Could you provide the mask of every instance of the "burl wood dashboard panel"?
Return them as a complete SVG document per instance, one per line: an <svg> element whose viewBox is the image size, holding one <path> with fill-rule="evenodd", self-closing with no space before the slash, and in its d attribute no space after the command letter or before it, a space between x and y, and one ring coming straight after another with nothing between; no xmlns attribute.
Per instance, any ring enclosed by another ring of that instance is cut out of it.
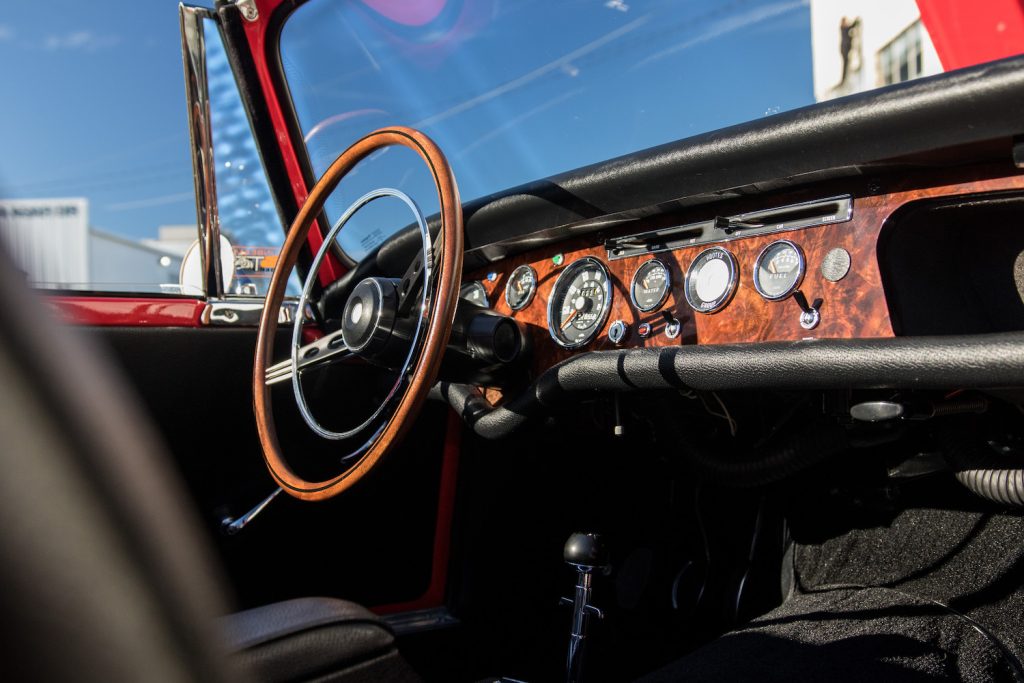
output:
<svg viewBox="0 0 1024 683"><path fill-rule="evenodd" d="M606 237L634 234L652 229L641 220L617 229L570 240L513 256L495 263L488 269L467 274L465 281L481 280L494 310L522 322L533 340L534 369L538 372L574 354L601 349L797 340L812 338L873 338L894 336L877 257L879 236L887 220L899 209L914 200L1024 188L1024 178L1016 169L1004 167L941 172L899 181L881 189L866 183L845 192L853 195L853 213L850 221L699 245L656 254L609 260L603 244ZM610 313L599 334L588 344L572 351L561 348L550 337L547 324L547 306L556 278L566 266L587 255L604 262L611 276L613 293ZM767 301L756 292L752 280L755 261L766 245L784 238L800 246L806 258L806 273L800 288L809 300L823 299L820 324L811 331L800 326L800 308L792 297L779 301ZM738 262L738 289L729 304L713 314L696 313L687 303L683 291L685 273L698 253L716 244L730 250ZM631 302L628 290L637 267L654 256L665 264L671 275L671 290L662 307L650 313L640 313ZM521 311L511 311L505 300L505 286L512 271L521 264L530 264L538 274L538 290L532 301ZM737 204L741 210L767 209L838 194L833 187L819 193L767 196ZM821 266L826 253L837 247L848 251L852 263L847 276L832 283L822 275ZM673 226L711 218L717 211L705 207L690 214L673 216ZM619 346L610 342L607 335L610 324L622 319L631 331ZM673 340L664 335L664 310L682 322L682 333ZM651 323L653 333L645 340L636 333L641 322ZM719 215L732 215L731 205L718 210ZM561 253L561 265L556 265L552 258Z"/></svg>

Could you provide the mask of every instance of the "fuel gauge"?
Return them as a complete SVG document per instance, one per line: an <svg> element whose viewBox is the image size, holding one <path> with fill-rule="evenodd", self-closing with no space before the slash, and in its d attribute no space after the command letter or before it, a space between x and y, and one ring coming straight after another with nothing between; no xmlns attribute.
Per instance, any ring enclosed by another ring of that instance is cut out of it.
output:
<svg viewBox="0 0 1024 683"><path fill-rule="evenodd" d="M805 264L803 253L795 243L787 240L780 240L770 244L760 253L754 267L753 280L755 288L762 297L770 301L782 300L792 294L800 285L804 276Z"/></svg>

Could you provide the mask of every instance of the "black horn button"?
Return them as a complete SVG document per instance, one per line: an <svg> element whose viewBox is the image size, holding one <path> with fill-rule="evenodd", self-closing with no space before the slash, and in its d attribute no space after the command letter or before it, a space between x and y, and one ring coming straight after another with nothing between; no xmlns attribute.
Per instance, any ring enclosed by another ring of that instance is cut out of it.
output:
<svg viewBox="0 0 1024 683"><path fill-rule="evenodd" d="M346 345L353 352L365 357L373 357L379 354L386 346L391 335L397 308L397 291L393 280L381 278L366 278L356 285L346 303L343 315L341 331Z"/></svg>

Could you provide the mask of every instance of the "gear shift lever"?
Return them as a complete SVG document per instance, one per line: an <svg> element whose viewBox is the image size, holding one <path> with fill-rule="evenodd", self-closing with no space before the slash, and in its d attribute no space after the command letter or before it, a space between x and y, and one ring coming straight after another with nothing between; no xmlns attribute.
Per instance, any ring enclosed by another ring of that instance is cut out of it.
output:
<svg viewBox="0 0 1024 683"><path fill-rule="evenodd" d="M591 615L603 620L604 615L602 611L590 604L592 585L593 570L607 565L607 553L601 537L591 533L573 533L567 541L563 552L564 560L578 571L574 599L563 598L562 603L573 605L573 615L567 663L567 682L573 683L580 682L583 668L583 658L588 619Z"/></svg>

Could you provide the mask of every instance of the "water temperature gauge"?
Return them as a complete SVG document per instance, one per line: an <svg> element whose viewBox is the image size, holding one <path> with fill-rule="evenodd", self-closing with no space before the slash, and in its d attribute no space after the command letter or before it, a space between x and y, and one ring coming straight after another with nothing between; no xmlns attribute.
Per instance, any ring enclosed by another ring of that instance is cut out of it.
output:
<svg viewBox="0 0 1024 683"><path fill-rule="evenodd" d="M663 263L656 259L651 259L640 266L633 277L630 292L632 303L642 312L650 312L660 307L667 297L671 284L669 272Z"/></svg>

